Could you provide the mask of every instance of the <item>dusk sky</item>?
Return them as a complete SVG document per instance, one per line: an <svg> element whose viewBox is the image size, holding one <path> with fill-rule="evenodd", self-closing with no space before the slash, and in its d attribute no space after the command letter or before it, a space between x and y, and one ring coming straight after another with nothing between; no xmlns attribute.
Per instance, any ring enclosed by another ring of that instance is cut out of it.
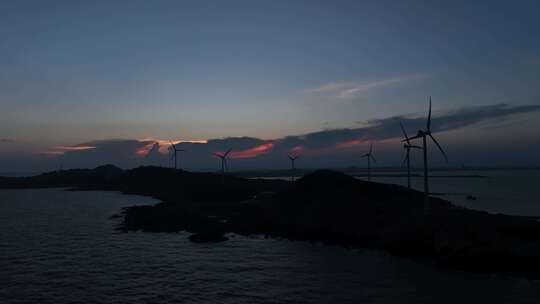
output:
<svg viewBox="0 0 540 304"><path fill-rule="evenodd" d="M357 157L373 142L380 167L399 165L401 161L399 121L403 121L411 135L423 125L430 95L433 100L434 130L450 157L450 165L540 166L540 2L532 1L30 1L0 1L0 172L37 171L56 168L62 152L69 167L90 167L109 162L125 167L147 164L168 165L167 141L198 141L184 144L186 168L217 168L219 162L209 154L231 148L235 151L232 168L264 168L289 166L284 156L290 151L305 155L304 166L361 166L365 163ZM442 158L433 150L433 162L442 164Z"/></svg>

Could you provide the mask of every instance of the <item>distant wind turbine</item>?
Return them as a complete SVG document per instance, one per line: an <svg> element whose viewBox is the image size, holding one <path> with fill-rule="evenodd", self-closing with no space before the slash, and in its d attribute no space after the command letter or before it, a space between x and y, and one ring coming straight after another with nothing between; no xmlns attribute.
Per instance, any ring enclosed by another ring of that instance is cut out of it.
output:
<svg viewBox="0 0 540 304"><path fill-rule="evenodd" d="M226 151L227 152L221 153L217 152L213 153L213 155L220 158L221 160L221 171L223 177L228 169L227 160L227 158L229 154L232 150L232 148L231 148Z"/></svg>
<svg viewBox="0 0 540 304"><path fill-rule="evenodd" d="M178 149L172 141L170 141L171 147L170 145L171 156L174 160L174 165L175 171L178 167L178 158L177 153L180 152L184 152L186 151L182 149Z"/></svg>
<svg viewBox="0 0 540 304"><path fill-rule="evenodd" d="M405 150L405 156L402 163L406 163L407 167L407 181L408 187L410 190L411 186L411 182L410 165L410 150L413 148L422 149L422 147L410 144L410 138L408 137L404 127L402 123L400 121L400 124L403 134L405 138L405 145L404 143L403 147Z"/></svg>
<svg viewBox="0 0 540 304"><path fill-rule="evenodd" d="M427 147L427 137L431 138L431 139L436 145L444 157L447 163L448 161L447 155L438 142L433 136L431 130L431 95L429 98L429 109L427 121L426 130L418 130L417 135L411 138L401 141L403 142L416 139L422 138L423 143L422 150L423 148L424 168L424 186L425 202L427 202L429 198L428 170ZM426 204L425 208L428 208L427 204Z"/></svg>
<svg viewBox="0 0 540 304"><path fill-rule="evenodd" d="M367 158L368 164L368 181L372 180L371 179L371 161L372 159L375 163L376 161L374 157L373 158L372 150L373 146L374 145L370 144L370 148L369 152L361 156L363 158Z"/></svg>
<svg viewBox="0 0 540 304"><path fill-rule="evenodd" d="M296 169L295 164L296 159L300 156L298 155L294 156L290 155L288 155L289 160L290 158L291 164L291 180L294 181L294 174Z"/></svg>

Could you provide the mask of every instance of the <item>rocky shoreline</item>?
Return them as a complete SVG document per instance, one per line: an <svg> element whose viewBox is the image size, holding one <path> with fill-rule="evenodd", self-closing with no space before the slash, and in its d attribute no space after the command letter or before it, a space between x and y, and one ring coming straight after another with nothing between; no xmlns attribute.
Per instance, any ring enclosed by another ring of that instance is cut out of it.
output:
<svg viewBox="0 0 540 304"><path fill-rule="evenodd" d="M447 201L432 197L425 213L422 193L399 186L362 181L341 173L327 170L316 171L294 182L272 180L246 179L227 176L223 182L220 175L211 173L195 173L155 167L143 167L131 170L122 170L109 165L91 170L74 170L55 172L29 178L0 178L0 188L67 187L83 190L113 190L125 193L153 196L163 202L149 206L135 206L124 209L122 223L118 228L123 231L143 231L166 232L188 231L195 233L193 238L196 242L225 241L224 233L234 233L245 235L259 234L274 237L321 242L351 247L365 247L383 249L393 254L454 269L540 278L540 222L536 218L502 215L495 215L454 206Z"/></svg>

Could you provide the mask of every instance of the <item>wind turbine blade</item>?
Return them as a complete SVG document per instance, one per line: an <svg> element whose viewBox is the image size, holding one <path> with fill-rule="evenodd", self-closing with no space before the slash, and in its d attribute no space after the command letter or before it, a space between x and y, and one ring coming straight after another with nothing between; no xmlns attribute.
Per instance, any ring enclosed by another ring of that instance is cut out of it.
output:
<svg viewBox="0 0 540 304"><path fill-rule="evenodd" d="M429 98L429 110L427 124L427 131L430 131L431 123L431 95Z"/></svg>
<svg viewBox="0 0 540 304"><path fill-rule="evenodd" d="M365 154L360 157L362 158L370 156L368 155L370 154Z"/></svg>
<svg viewBox="0 0 540 304"><path fill-rule="evenodd" d="M413 140L416 139L421 138L424 136L420 135L416 135L416 136L409 138L409 140ZM402 140L402 142L404 142L407 140Z"/></svg>
<svg viewBox="0 0 540 304"><path fill-rule="evenodd" d="M228 155L232 150L232 148L228 149L223 155L224 157L228 156Z"/></svg>
<svg viewBox="0 0 540 304"><path fill-rule="evenodd" d="M373 156L373 155L370 154L369 157L371 157L371 158L376 164L376 160Z"/></svg>
<svg viewBox="0 0 540 304"><path fill-rule="evenodd" d="M221 158L225 157L219 153L215 152L214 152L211 154L217 157Z"/></svg>
<svg viewBox="0 0 540 304"><path fill-rule="evenodd" d="M405 155L401 164L402 168L404 166L406 162L409 157L409 151L411 150L407 149L405 153Z"/></svg>
<svg viewBox="0 0 540 304"><path fill-rule="evenodd" d="M410 142L404 127L402 123L400 121L400 124L403 134L405 138L405 140L409 145L410 143Z"/></svg>
<svg viewBox="0 0 540 304"><path fill-rule="evenodd" d="M176 150L176 148L172 141L170 141L170 142L172 149L174 149L175 152Z"/></svg>
<svg viewBox="0 0 540 304"><path fill-rule="evenodd" d="M443 150L441 146L435 138L430 134L429 135L430 137L437 146L443 155L447 163L448 163L448 159L446 154L444 150Z"/></svg>
<svg viewBox="0 0 540 304"><path fill-rule="evenodd" d="M370 146L369 154L373 153L372 152L373 145L371 143Z"/></svg>

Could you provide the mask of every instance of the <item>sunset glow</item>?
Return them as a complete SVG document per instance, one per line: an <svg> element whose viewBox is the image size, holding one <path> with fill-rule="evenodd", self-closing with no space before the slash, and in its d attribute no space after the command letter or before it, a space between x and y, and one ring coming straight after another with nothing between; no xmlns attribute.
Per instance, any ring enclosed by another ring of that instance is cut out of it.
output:
<svg viewBox="0 0 540 304"><path fill-rule="evenodd" d="M144 0L88 1L0 0L0 245L0 303L132 303L149 302L184 303L388 303L447 302L469 304L484 302L540 303L540 123L540 0L509 1L341 0L198 1Z"/></svg>
<svg viewBox="0 0 540 304"><path fill-rule="evenodd" d="M136 149L135 154L138 157L144 157L148 155L148 154L152 149L156 143L157 142L151 142L140 148Z"/></svg>
<svg viewBox="0 0 540 304"><path fill-rule="evenodd" d="M366 143L365 141L358 139L353 139L355 140L350 140L338 143L334 145L324 147L310 148L303 146L296 146L289 150L289 154L294 155L316 156L320 156L332 154L344 149L349 149L354 148Z"/></svg>
<svg viewBox="0 0 540 304"><path fill-rule="evenodd" d="M75 146L57 146L48 151L42 152L39 154L52 155L63 155L67 152L85 151L88 150L95 149L96 147L97 146L82 145L79 145Z"/></svg>
<svg viewBox="0 0 540 304"><path fill-rule="evenodd" d="M271 143L266 143L255 147L244 150L231 152L231 158L236 159L248 158L252 158L256 157L261 154L265 154L271 151L275 144Z"/></svg>
<svg viewBox="0 0 540 304"><path fill-rule="evenodd" d="M147 155L155 144L159 144L158 152L164 155L168 154L171 146L171 143L175 145L186 143L201 144L205 144L209 141L205 140L166 140L160 139L147 138L139 141L142 142L149 142L148 144L140 148L135 151L136 156L143 157Z"/></svg>
<svg viewBox="0 0 540 304"><path fill-rule="evenodd" d="M336 147L340 149L346 149L355 147L365 143L365 142L359 139L353 139L355 140L351 140L343 142L336 144Z"/></svg>
<svg viewBox="0 0 540 304"><path fill-rule="evenodd" d="M444 132L441 139L453 156L449 165L435 157L436 166L473 165L537 166L540 147L538 136L540 106L537 76L540 65L538 58L540 28L537 24L538 1L531 0L515 5L502 1L479 5L469 1L413 4L392 0L390 5L372 1L267 1L255 5L233 0L207 5L198 1L122 1L130 4L111 4L107 1L66 1L53 5L30 1L1 1L3 36L0 93L0 108L5 114L0 121L0 171L45 171L56 166L55 159L62 158L73 167L89 167L111 163L129 168L144 165L168 166L172 160L171 143L184 152L175 154L185 169L207 170L216 164L212 152L232 149L228 157L246 161L235 162L240 167L265 168L287 166L286 155L302 155L308 165L325 167L329 162L356 163L358 154L368 151L370 142L376 145L380 164L400 167L401 123L410 137L425 126L429 96L433 99L433 132ZM493 149L503 139L512 149L512 153ZM47 155L43 163L29 161ZM451 40L452 48L440 47Z"/></svg>
<svg viewBox="0 0 540 304"><path fill-rule="evenodd" d="M59 146L54 148L57 150L64 151L64 152L73 151L78 151L85 150L94 149L97 147L93 146Z"/></svg>

